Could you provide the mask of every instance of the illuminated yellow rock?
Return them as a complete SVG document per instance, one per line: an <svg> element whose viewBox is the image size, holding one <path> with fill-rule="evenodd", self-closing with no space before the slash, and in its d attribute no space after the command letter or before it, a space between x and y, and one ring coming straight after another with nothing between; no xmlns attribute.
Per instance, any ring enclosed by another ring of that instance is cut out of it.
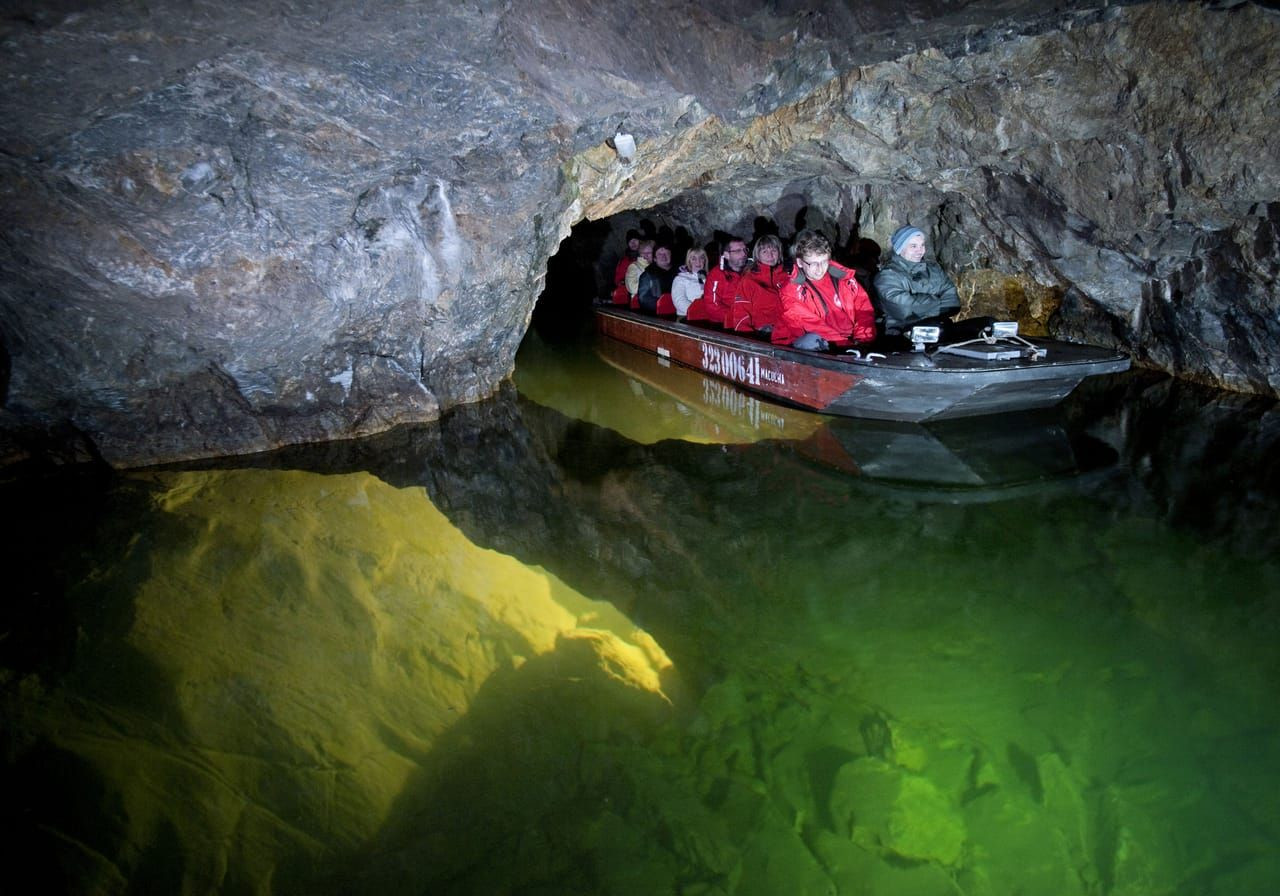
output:
<svg viewBox="0 0 1280 896"><path fill-rule="evenodd" d="M564 669L589 682L608 682L590 693L661 708L670 705L662 686L673 670L662 648L609 604L590 600L547 573L471 543L416 488L396 489L371 476L246 470L152 475L158 519L155 529L135 539L128 555L94 575L85 593L116 592L129 615L120 641L84 649L76 678L93 684L53 699L58 708L41 716L42 735L92 769L105 796L99 811L117 816L122 834L115 854L99 843L78 842L70 849L94 860L90 880L129 880L139 856L128 844L176 843L183 854L181 873L192 891L218 891L280 875L286 878L338 851L356 849L381 830L403 794L451 760L440 739L465 718L480 692L497 676L516 684L532 660L563 655ZM562 667L540 661L538 677Z"/></svg>
<svg viewBox="0 0 1280 896"><path fill-rule="evenodd" d="M991 316L1001 320L1014 320L1019 323L1021 334L1028 336L1048 336L1048 322L1061 305L1062 291L1055 287L1045 285L1024 274L1014 274L988 269L958 271L954 279L962 302L961 317Z"/></svg>

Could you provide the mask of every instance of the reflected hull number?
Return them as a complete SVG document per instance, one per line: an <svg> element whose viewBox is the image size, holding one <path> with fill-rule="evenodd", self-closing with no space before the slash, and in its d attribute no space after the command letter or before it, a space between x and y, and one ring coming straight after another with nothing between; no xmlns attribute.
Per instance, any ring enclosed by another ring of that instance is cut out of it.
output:
<svg viewBox="0 0 1280 896"><path fill-rule="evenodd" d="M782 372L766 365L762 365L759 356L751 355L704 342L700 342L702 368L710 373L753 386L761 386L767 383L785 385L785 378Z"/></svg>

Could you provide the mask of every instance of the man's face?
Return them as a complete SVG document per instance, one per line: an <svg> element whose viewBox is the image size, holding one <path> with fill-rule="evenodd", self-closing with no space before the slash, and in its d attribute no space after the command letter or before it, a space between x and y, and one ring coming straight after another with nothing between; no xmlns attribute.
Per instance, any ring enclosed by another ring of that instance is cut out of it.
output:
<svg viewBox="0 0 1280 896"><path fill-rule="evenodd" d="M820 279L827 273L830 257L830 253L807 253L801 257L797 259L798 264L807 279L812 280Z"/></svg>
<svg viewBox="0 0 1280 896"><path fill-rule="evenodd" d="M670 268L672 257L670 249L663 247L657 249L654 255L654 261L659 267L665 270Z"/></svg>
<svg viewBox="0 0 1280 896"><path fill-rule="evenodd" d="M724 253L725 262L728 267L735 272L741 272L745 266L747 258L747 251L745 243L739 240L736 240L729 243Z"/></svg>
<svg viewBox="0 0 1280 896"><path fill-rule="evenodd" d="M899 253L908 261L915 263L921 262L925 254L925 237L921 234L913 234L905 243Z"/></svg>
<svg viewBox="0 0 1280 896"><path fill-rule="evenodd" d="M637 251L640 241L638 237L631 237L628 241L628 250L633 253Z"/></svg>
<svg viewBox="0 0 1280 896"><path fill-rule="evenodd" d="M638 250L638 257L648 262L653 260L654 254L654 250L652 246L644 246Z"/></svg>

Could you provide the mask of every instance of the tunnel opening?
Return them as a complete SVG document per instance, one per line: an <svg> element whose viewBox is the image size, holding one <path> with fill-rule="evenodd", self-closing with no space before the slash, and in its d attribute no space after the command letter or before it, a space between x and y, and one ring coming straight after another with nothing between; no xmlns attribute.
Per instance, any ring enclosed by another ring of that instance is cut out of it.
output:
<svg viewBox="0 0 1280 896"><path fill-rule="evenodd" d="M874 286L875 274L892 259L891 235L907 224L926 234L926 260L937 263L959 291L961 305L958 319L984 317L1016 321L1029 336L1065 336L1076 341L1109 343L1097 313L1078 320L1064 304L1064 265L1038 241L1026 239L1021 230L1028 209L1000 194L973 195L957 187L899 178L852 177L819 153L768 168L753 164L733 165L703 175L670 198L604 216L592 217L590 207L548 261L544 289L537 303L531 326L547 341L581 340L593 334L593 304L608 301L630 229L672 246L674 267L682 265L686 245L706 248L709 271L718 264L720 249L732 236L746 240L750 251L761 234L776 234L783 246L782 266L794 270L791 249L797 234L806 228L821 232L832 246L832 260L854 271L876 305Z"/></svg>
<svg viewBox="0 0 1280 896"><path fill-rule="evenodd" d="M672 250L672 266L681 268L691 247L706 251L708 270L719 264L723 247L732 239L744 239L750 253L762 235L777 236L783 245L783 265L792 268L791 247L797 233L808 228L821 231L831 243L833 260L858 271L866 284L874 277L884 246L869 236L878 212L869 186L837 183L821 176L807 181L793 180L780 184L755 184L751 178L738 181L738 190L723 186L713 191L683 194L661 205L626 211L600 219L584 219L576 223L547 263L546 283L533 312L531 327L543 340L555 343L588 339L593 331L592 310L596 304L609 302L631 232ZM929 205L936 221L945 202L939 199Z"/></svg>

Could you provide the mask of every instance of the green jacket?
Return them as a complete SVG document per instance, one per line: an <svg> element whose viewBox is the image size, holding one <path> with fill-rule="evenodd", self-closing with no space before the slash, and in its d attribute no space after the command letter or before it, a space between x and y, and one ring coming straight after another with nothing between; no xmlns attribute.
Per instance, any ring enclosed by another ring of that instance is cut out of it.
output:
<svg viewBox="0 0 1280 896"><path fill-rule="evenodd" d="M915 264L894 252L887 265L878 272L874 282L879 298L880 308L885 317L885 329L899 331L921 320L953 313L959 310L960 302L954 285L937 263L922 261Z"/></svg>

